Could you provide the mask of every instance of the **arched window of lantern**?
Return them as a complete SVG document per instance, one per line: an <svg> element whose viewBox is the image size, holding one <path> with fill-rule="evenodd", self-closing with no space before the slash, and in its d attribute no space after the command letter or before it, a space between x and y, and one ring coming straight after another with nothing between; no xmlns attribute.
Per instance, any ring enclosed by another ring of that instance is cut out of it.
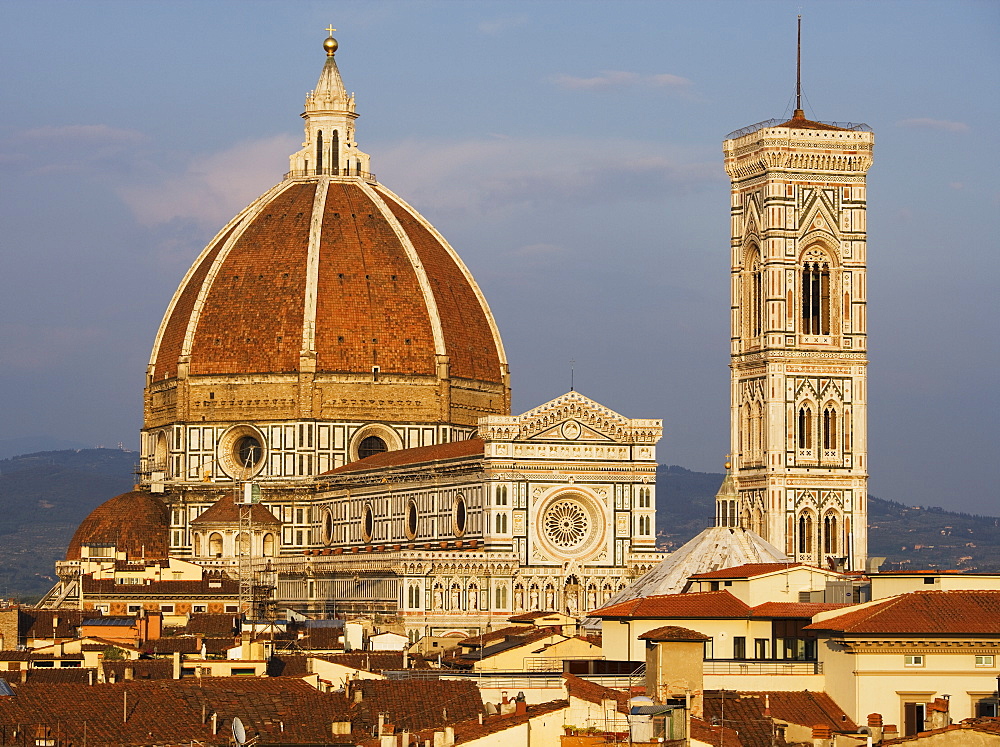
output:
<svg viewBox="0 0 1000 747"><path fill-rule="evenodd" d="M340 165L339 164L339 144L340 140L338 131L334 130L332 134L331 145L331 174L335 175L339 174Z"/></svg>
<svg viewBox="0 0 1000 747"><path fill-rule="evenodd" d="M815 336L831 335L831 265L829 257L825 251L816 244L804 253L801 266L800 280L801 316L800 314L801 334Z"/></svg>
<svg viewBox="0 0 1000 747"><path fill-rule="evenodd" d="M316 150L316 175L323 175L323 170L324 156L323 151L324 143L322 130L317 133Z"/></svg>

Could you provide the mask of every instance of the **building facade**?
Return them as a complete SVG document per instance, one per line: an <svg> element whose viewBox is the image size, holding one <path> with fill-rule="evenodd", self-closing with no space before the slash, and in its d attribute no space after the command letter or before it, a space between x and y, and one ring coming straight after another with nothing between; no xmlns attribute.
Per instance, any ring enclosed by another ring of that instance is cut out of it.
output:
<svg viewBox="0 0 1000 747"><path fill-rule="evenodd" d="M751 529L796 561L863 569L867 558L866 214L866 173L872 161L873 136L867 125L810 122L799 108L789 121L770 120L731 133L724 143L725 165L731 181L731 451L737 500L717 518L724 525Z"/></svg>
<svg viewBox="0 0 1000 747"><path fill-rule="evenodd" d="M77 532L48 603L82 607L81 582L104 558L117 565L164 556L238 579L242 610L256 617L282 607L322 615L378 615L402 622L411 636L479 632L518 613L553 609L577 617L600 605L654 564L656 446L662 422L627 418L573 391L521 415L511 415L509 373L500 333L480 288L453 248L417 211L377 181L355 140L356 100L346 92L335 59L337 41L326 39L326 61L315 90L305 97L305 139L283 180L231 220L196 259L170 302L156 336L147 370L139 487L89 516ZM134 505L143 507L144 521L126 532L119 526Z"/></svg>

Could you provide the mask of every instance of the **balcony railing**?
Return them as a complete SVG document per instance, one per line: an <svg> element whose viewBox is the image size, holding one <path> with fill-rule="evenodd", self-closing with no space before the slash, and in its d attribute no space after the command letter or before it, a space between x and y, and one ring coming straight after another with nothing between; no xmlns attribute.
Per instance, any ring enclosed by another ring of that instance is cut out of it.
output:
<svg viewBox="0 0 1000 747"><path fill-rule="evenodd" d="M319 169L311 168L306 170L293 170L285 173L285 179L306 178L316 176L336 176L359 177L371 183L378 183L375 174L354 169L337 169L327 168Z"/></svg>
<svg viewBox="0 0 1000 747"><path fill-rule="evenodd" d="M822 663L817 661L774 660L746 660L713 659L704 660L703 674L746 675L800 675L823 674Z"/></svg>

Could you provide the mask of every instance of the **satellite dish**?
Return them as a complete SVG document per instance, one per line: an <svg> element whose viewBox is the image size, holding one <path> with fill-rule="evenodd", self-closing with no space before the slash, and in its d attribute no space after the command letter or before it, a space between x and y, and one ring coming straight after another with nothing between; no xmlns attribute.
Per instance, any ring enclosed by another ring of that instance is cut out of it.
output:
<svg viewBox="0 0 1000 747"><path fill-rule="evenodd" d="M234 717L232 727L233 737L238 745L244 745L246 742L246 732L241 720L239 717Z"/></svg>

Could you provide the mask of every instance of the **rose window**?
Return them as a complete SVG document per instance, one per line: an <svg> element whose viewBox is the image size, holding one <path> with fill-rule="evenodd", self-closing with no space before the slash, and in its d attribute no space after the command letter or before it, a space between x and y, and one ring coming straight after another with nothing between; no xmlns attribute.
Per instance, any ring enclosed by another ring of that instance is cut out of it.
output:
<svg viewBox="0 0 1000 747"><path fill-rule="evenodd" d="M562 549L574 548L582 543L586 537L590 524L590 519L584 507L574 500L563 499L552 504L546 511L542 521L543 528L546 538L555 546Z"/></svg>

